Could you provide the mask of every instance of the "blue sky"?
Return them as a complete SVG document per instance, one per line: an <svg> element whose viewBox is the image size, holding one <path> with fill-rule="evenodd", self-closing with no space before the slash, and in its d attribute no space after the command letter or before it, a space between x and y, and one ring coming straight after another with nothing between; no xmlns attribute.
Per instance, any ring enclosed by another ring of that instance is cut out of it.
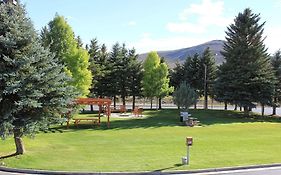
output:
<svg viewBox="0 0 281 175"><path fill-rule="evenodd" d="M29 16L33 22L35 27L38 31L50 21L57 13L66 17L69 24L70 24L76 35L80 35L84 43L88 43L92 38L97 38L100 43L105 43L109 48L116 42L125 43L129 47L135 47L138 53L147 52L153 50L170 50L188 47L203 43L212 40L225 38L225 31L228 25L232 23L235 16L249 6L255 13L261 13L261 22L266 21L265 29L266 43L270 53L272 53L281 48L281 0L197 0L82 0L78 1L72 0L22 0L21 2L25 4Z"/></svg>

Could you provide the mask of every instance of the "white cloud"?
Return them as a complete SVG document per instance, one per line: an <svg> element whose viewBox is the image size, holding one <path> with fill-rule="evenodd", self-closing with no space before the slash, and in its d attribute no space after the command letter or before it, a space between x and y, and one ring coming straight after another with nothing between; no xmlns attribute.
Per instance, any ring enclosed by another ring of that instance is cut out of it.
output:
<svg viewBox="0 0 281 175"><path fill-rule="evenodd" d="M203 0L201 4L192 4L181 12L179 15L180 19L183 20L187 20L190 15L198 15L202 17L215 16L217 17L222 15L222 14L224 7L224 3L223 1L219 1L213 2L210 0Z"/></svg>
<svg viewBox="0 0 281 175"><path fill-rule="evenodd" d="M136 26L137 25L136 21L129 21L128 24L128 26Z"/></svg>
<svg viewBox="0 0 281 175"><path fill-rule="evenodd" d="M209 26L217 26L224 27L230 24L232 20L223 16L224 4L224 2L220 0L216 1L208 0L203 0L201 4L192 4L186 8L179 14L179 18L182 22L171 22L166 25L167 30L171 32L183 32L202 33L206 31Z"/></svg>
<svg viewBox="0 0 281 175"><path fill-rule="evenodd" d="M264 36L266 36L265 43L268 48L269 53L273 54L275 52L279 49L281 49L280 38L281 37L277 37L280 35L281 27L281 26L270 26L272 27L265 28Z"/></svg>

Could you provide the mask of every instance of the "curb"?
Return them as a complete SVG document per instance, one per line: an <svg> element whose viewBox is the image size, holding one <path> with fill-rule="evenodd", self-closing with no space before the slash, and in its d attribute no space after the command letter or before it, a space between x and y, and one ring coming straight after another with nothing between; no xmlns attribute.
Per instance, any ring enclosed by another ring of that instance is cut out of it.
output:
<svg viewBox="0 0 281 175"><path fill-rule="evenodd" d="M281 163L277 163L275 164L256 165L246 166L231 167L215 168L206 169L192 170L186 170L172 171L168 172L157 171L135 172L77 172L57 171L37 170L25 169L9 168L0 166L0 171L14 173L19 173L36 174L40 174L61 175L79 175L77 174L84 175L133 175L131 174L140 175L145 175L149 174L156 175L180 174L184 174L203 173L208 173L225 171L242 170L251 169L262 168L281 167Z"/></svg>

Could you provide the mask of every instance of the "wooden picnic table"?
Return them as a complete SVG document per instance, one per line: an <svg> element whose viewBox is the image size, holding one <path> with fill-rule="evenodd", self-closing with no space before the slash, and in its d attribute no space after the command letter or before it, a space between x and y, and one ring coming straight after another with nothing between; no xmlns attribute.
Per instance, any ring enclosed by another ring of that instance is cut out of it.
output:
<svg viewBox="0 0 281 175"><path fill-rule="evenodd" d="M100 123L99 119L95 118L74 118L73 121L74 119L74 124L77 128L78 126L78 124L82 121L92 121L93 125L98 125L99 127Z"/></svg>
<svg viewBox="0 0 281 175"><path fill-rule="evenodd" d="M191 126L191 127L199 124L200 123L197 118L193 117L188 117L186 122L187 126Z"/></svg>
<svg viewBox="0 0 281 175"><path fill-rule="evenodd" d="M142 116L143 108L135 107L132 112L136 117Z"/></svg>

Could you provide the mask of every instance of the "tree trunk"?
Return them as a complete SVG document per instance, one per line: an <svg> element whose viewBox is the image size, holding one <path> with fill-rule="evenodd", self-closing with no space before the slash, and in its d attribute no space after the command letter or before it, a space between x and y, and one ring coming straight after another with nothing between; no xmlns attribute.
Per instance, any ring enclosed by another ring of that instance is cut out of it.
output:
<svg viewBox="0 0 281 175"><path fill-rule="evenodd" d="M151 100L150 98L151 102L150 110L151 109L152 109L153 98L151 96Z"/></svg>
<svg viewBox="0 0 281 175"><path fill-rule="evenodd" d="M276 115L276 105L274 105L273 108L272 115Z"/></svg>
<svg viewBox="0 0 281 175"><path fill-rule="evenodd" d="M133 95L132 108L132 110L135 109L135 95Z"/></svg>
<svg viewBox="0 0 281 175"><path fill-rule="evenodd" d="M264 104L262 104L261 107L261 113L263 117L264 115Z"/></svg>
<svg viewBox="0 0 281 175"><path fill-rule="evenodd" d="M122 103L125 107L126 103L126 97L124 96L122 96Z"/></svg>
<svg viewBox="0 0 281 175"><path fill-rule="evenodd" d="M161 105L162 99L160 96L159 101L159 108L157 109L161 110L162 108L162 103Z"/></svg>
<svg viewBox="0 0 281 175"><path fill-rule="evenodd" d="M227 102L224 102L224 110L227 110Z"/></svg>
<svg viewBox="0 0 281 175"><path fill-rule="evenodd" d="M242 111L242 106L240 104L239 109L240 107L240 111Z"/></svg>
<svg viewBox="0 0 281 175"><path fill-rule="evenodd" d="M208 98L207 93L205 93L204 98L204 109L208 109Z"/></svg>
<svg viewBox="0 0 281 175"><path fill-rule="evenodd" d="M235 104L235 106L234 110L237 110L237 104Z"/></svg>
<svg viewBox="0 0 281 175"><path fill-rule="evenodd" d="M244 116L247 117L249 116L249 107L248 106L244 106Z"/></svg>
<svg viewBox="0 0 281 175"><path fill-rule="evenodd" d="M197 102L195 102L194 107L194 109L197 109Z"/></svg>
<svg viewBox="0 0 281 175"><path fill-rule="evenodd" d="M114 109L116 109L116 96L114 96Z"/></svg>
<svg viewBox="0 0 281 175"><path fill-rule="evenodd" d="M16 153L17 155L22 154L24 154L25 150L23 142L21 138L23 134L20 129L21 128L14 128L13 130L14 134L14 138L16 149Z"/></svg>
<svg viewBox="0 0 281 175"><path fill-rule="evenodd" d="M204 109L208 109L208 98L207 87L208 89L207 80L207 66L204 62Z"/></svg>
<svg viewBox="0 0 281 175"><path fill-rule="evenodd" d="M273 108L272 115L276 115L276 109L277 99L278 98L274 97L274 103Z"/></svg>

